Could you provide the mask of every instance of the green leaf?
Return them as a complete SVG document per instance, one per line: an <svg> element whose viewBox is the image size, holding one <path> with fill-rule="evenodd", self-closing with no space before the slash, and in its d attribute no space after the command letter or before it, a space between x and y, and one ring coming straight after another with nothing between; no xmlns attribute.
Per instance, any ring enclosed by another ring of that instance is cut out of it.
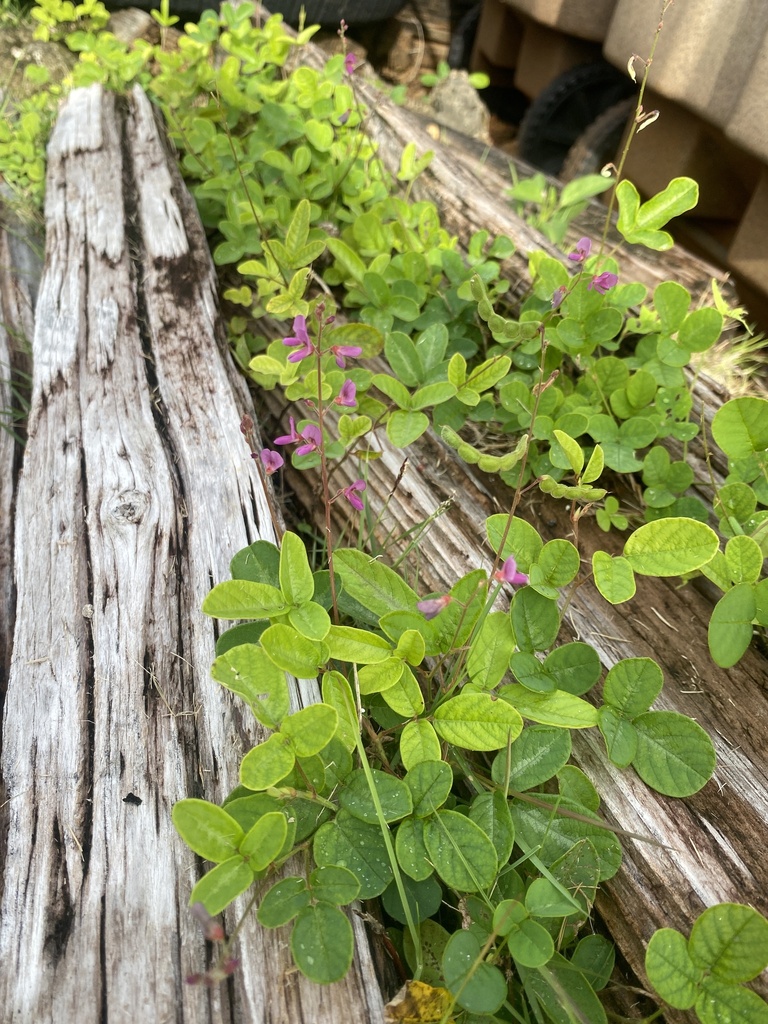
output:
<svg viewBox="0 0 768 1024"><path fill-rule="evenodd" d="M338 715L335 707L322 703L317 703L306 707L288 716L282 723L280 734L290 739L296 757L309 757L318 753L328 744L335 734L338 722Z"/></svg>
<svg viewBox="0 0 768 1024"><path fill-rule="evenodd" d="M225 687L243 698L258 721L266 727L276 729L290 709L290 697L284 672L271 661L260 646L253 644L242 644L227 651L214 661L211 671L212 677Z"/></svg>
<svg viewBox="0 0 768 1024"><path fill-rule="evenodd" d="M395 843L396 854L398 862L406 874L415 880L424 880L432 874L433 868L424 841L424 819L406 818L397 828Z"/></svg>
<svg viewBox="0 0 768 1024"><path fill-rule="evenodd" d="M675 334L681 326L687 315L691 300L691 294L679 283L672 281L664 281L655 288L653 295L653 302L661 321L662 333L669 335Z"/></svg>
<svg viewBox="0 0 768 1024"><path fill-rule="evenodd" d="M396 410L390 416L387 422L387 436L394 446L402 448L414 443L427 429L429 425L429 419L424 413L417 411L410 411Z"/></svg>
<svg viewBox="0 0 768 1024"><path fill-rule="evenodd" d="M542 651L548 649L556 640L560 626L560 616L556 602L538 593L530 587L525 587L515 594L510 611L511 621L518 648L522 651Z"/></svg>
<svg viewBox="0 0 768 1024"><path fill-rule="evenodd" d="M341 576L345 592L378 617L396 610L415 611L419 598L398 574L378 560L355 548L340 548L334 554L334 568Z"/></svg>
<svg viewBox="0 0 768 1024"><path fill-rule="evenodd" d="M320 901L316 905L305 907L298 915L291 934L291 953L296 964L306 977L318 984L329 984L343 978L351 967L354 951L354 938L351 923L338 907Z"/></svg>
<svg viewBox="0 0 768 1024"><path fill-rule="evenodd" d="M751 643L753 632L753 623L757 610L753 586L748 583L739 583L724 594L713 610L708 629L708 644L711 655L716 664L723 668L730 668L740 660Z"/></svg>
<svg viewBox="0 0 768 1024"><path fill-rule="evenodd" d="M247 860L250 868L255 872L265 869L277 859L283 850L288 833L288 823L285 815L280 811L273 811L265 814L252 826L240 844L239 849L241 856Z"/></svg>
<svg viewBox="0 0 768 1024"><path fill-rule="evenodd" d="M579 476L583 468L585 459L583 450L576 440L568 435L564 431L555 429L554 434L563 451L572 470L575 476Z"/></svg>
<svg viewBox="0 0 768 1024"><path fill-rule="evenodd" d="M295 763L295 756L289 739L276 732L262 743L251 749L242 760L239 775L241 784L251 790L262 791L274 786L288 775Z"/></svg>
<svg viewBox="0 0 768 1024"><path fill-rule="evenodd" d="M511 809L516 831L516 842L524 849L534 849L545 864L552 865L571 850L579 840L588 839L596 851L599 861L599 881L604 881L616 874L621 862L621 847L615 835L602 828L602 822L595 816L595 824L589 821L558 814L557 809L561 808L588 818L594 817L583 806L551 794L539 794L537 798L549 806L549 811L513 799Z"/></svg>
<svg viewBox="0 0 768 1024"><path fill-rule="evenodd" d="M547 1018L554 1024L584 1024L607 1024L606 1013L598 998L585 978L573 968L572 964L558 953L554 953L551 959L536 971L524 968L521 973L526 995L534 1004L538 1003Z"/></svg>
<svg viewBox="0 0 768 1024"><path fill-rule="evenodd" d="M697 723L683 715L668 711L650 711L634 719L633 723L638 735L638 747L633 766L642 779L655 790L669 796L689 796L701 789L712 775L716 761L715 751L709 736Z"/></svg>
<svg viewBox="0 0 768 1024"><path fill-rule="evenodd" d="M609 704L599 710L599 719L598 724L606 745L606 749L609 759L620 768L626 768L631 764L637 753L638 741L637 731L629 720L613 709Z"/></svg>
<svg viewBox="0 0 768 1024"><path fill-rule="evenodd" d="M362 666L358 673L359 693L364 696L374 693L383 692L397 684L402 677L405 667L401 658L391 657L382 662Z"/></svg>
<svg viewBox="0 0 768 1024"><path fill-rule="evenodd" d="M314 601L310 601L300 607L290 609L288 616L290 624L305 638L316 641L322 641L327 635L331 627L330 616L324 607Z"/></svg>
<svg viewBox="0 0 768 1024"><path fill-rule="evenodd" d="M470 820L477 824L491 840L496 851L499 865L505 865L511 856L514 840L514 826L506 797L499 791L478 794L472 801L469 814Z"/></svg>
<svg viewBox="0 0 768 1024"><path fill-rule="evenodd" d="M701 1024L768 1024L768 1004L755 992L736 986L719 982L713 978L706 978L695 1005L695 1010Z"/></svg>
<svg viewBox="0 0 768 1024"><path fill-rule="evenodd" d="M453 783L453 774L449 765L444 761L438 759L420 762L407 772L404 781L411 793L413 814L418 818L423 818L436 811L444 804L450 793Z"/></svg>
<svg viewBox="0 0 768 1024"><path fill-rule="evenodd" d="M283 623L274 623L262 634L261 641L262 646L269 658L282 669L300 678L310 678L315 676L319 668L329 660L328 649L324 642L313 641L303 636L293 628Z"/></svg>
<svg viewBox="0 0 768 1024"><path fill-rule="evenodd" d="M737 535L727 542L724 553L729 574L735 584L748 583L756 583L761 575L764 557L759 544L751 537L744 535Z"/></svg>
<svg viewBox="0 0 768 1024"><path fill-rule="evenodd" d="M647 710L661 692L663 685L663 676L661 668L652 658L627 658L619 661L608 672L604 683L603 698L606 703L611 705L622 714L631 719Z"/></svg>
<svg viewBox="0 0 768 1024"><path fill-rule="evenodd" d="M214 862L224 862L236 853L244 834L239 824L221 807L200 799L184 799L173 805L172 820L177 831L186 844L197 854L207 860Z"/></svg>
<svg viewBox="0 0 768 1024"><path fill-rule="evenodd" d="M537 922L528 919L521 922L516 929L508 934L507 941L509 951L519 967L540 968L550 961L554 952L554 944L552 938L546 928Z"/></svg>
<svg viewBox="0 0 768 1024"><path fill-rule="evenodd" d="M231 619L262 619L281 614L287 610L287 604L280 590L267 584L255 583L249 580L229 580L216 585L203 601L202 611L214 618Z"/></svg>
<svg viewBox="0 0 768 1024"><path fill-rule="evenodd" d="M354 873L343 867L331 865L316 868L310 875L310 883L314 898L339 906L348 904L356 900L360 890L360 884Z"/></svg>
<svg viewBox="0 0 768 1024"><path fill-rule="evenodd" d="M461 930L454 933L447 942L442 959L442 967L445 983L459 1006L471 1013L482 1015L491 1015L501 1008L507 998L507 983L500 969L483 961L480 941L472 931Z"/></svg>
<svg viewBox="0 0 768 1024"><path fill-rule="evenodd" d="M441 743L431 723L423 719L419 719L408 723L404 726L400 739L400 755L404 767L409 771L418 764L427 761L440 761Z"/></svg>
<svg viewBox="0 0 768 1024"><path fill-rule="evenodd" d="M405 782L381 771L371 770L384 820L388 822L398 821L410 814L414 808L410 789ZM378 812L370 788L366 773L362 768L351 772L339 794L339 803L346 811L357 819L371 825L379 822Z"/></svg>
<svg viewBox="0 0 768 1024"><path fill-rule="evenodd" d="M549 677L554 680L558 689L563 690L576 696L580 696L590 690L598 681L602 672L599 656L591 645L581 642L572 642L558 647L545 658L543 666Z"/></svg>
<svg viewBox="0 0 768 1024"><path fill-rule="evenodd" d="M345 278L351 278L358 283L362 283L366 270L365 264L350 246L339 238L328 236L326 240L327 247L344 274Z"/></svg>
<svg viewBox="0 0 768 1024"><path fill-rule="evenodd" d="M440 877L453 889L463 892L474 892L488 887L493 884L498 868L498 862L493 844L480 827L465 816L455 811L442 810L426 821L424 827L424 841L431 861Z"/></svg>
<svg viewBox="0 0 768 1024"><path fill-rule="evenodd" d="M519 684L510 684L499 690L499 696L518 710L523 717L542 724L571 729L586 728L596 725L598 720L597 709L592 705L578 697L560 690L549 692L534 692Z"/></svg>
<svg viewBox="0 0 768 1024"><path fill-rule="evenodd" d="M502 560L514 555L519 571L528 572L531 566L538 558L543 547L543 541L535 528L525 521L517 517L513 518L500 556ZM485 526L489 542L493 551L498 553L508 520L507 514L497 514L486 519Z"/></svg>
<svg viewBox="0 0 768 1024"><path fill-rule="evenodd" d="M308 236L310 223L311 203L306 199L302 199L297 205L285 238L285 245L290 254L294 254L306 244Z"/></svg>
<svg viewBox="0 0 768 1024"><path fill-rule="evenodd" d="M538 877L532 881L526 893L525 904L530 916L547 918L554 917L562 918L574 913L580 913L582 909L581 905L571 897L564 890L545 877Z"/></svg>
<svg viewBox="0 0 768 1024"><path fill-rule="evenodd" d="M366 824L342 809L338 813L334 821L323 824L316 833L313 845L313 853L318 866L339 865L352 871L361 883L359 899L369 899L381 894L391 882L393 875L386 847L379 826Z"/></svg>
<svg viewBox="0 0 768 1024"><path fill-rule="evenodd" d="M755 453L763 453L768 447L768 400L757 397L747 396L727 401L716 413L712 422L712 434L716 443L730 459L745 459Z"/></svg>
<svg viewBox="0 0 768 1024"><path fill-rule="evenodd" d="M706 351L716 343L722 333L723 325L723 316L718 311L711 307L705 307L694 311L687 316L678 333L678 343L689 352L698 353Z"/></svg>
<svg viewBox="0 0 768 1024"><path fill-rule="evenodd" d="M267 541L259 540L238 552L232 559L230 563L230 572L233 579L249 580L253 582L268 584L274 587L279 587L279 550L275 545Z"/></svg>
<svg viewBox="0 0 768 1024"><path fill-rule="evenodd" d="M194 887L190 896L190 906L201 902L209 914L214 916L220 913L253 883L254 873L239 854L219 864L203 876Z"/></svg>
<svg viewBox="0 0 768 1024"><path fill-rule="evenodd" d="M515 639L509 617L505 612L491 612L486 618L478 634L474 640L467 659L467 671L472 681L483 689L490 690L500 682L509 666L509 659L515 647Z"/></svg>
<svg viewBox="0 0 768 1024"><path fill-rule="evenodd" d="M694 208L698 201L698 184L693 180L686 177L678 177L671 180L666 188L641 205L638 212L637 223L640 228L653 230L661 228L671 220Z"/></svg>
<svg viewBox="0 0 768 1024"><path fill-rule="evenodd" d="M382 697L385 703L394 711L405 718L413 718L421 714L424 710L425 705L423 695L417 681L408 666L404 665L402 674L396 683L382 692Z"/></svg>
<svg viewBox="0 0 768 1024"><path fill-rule="evenodd" d="M263 927L272 928L280 927L288 923L303 909L310 904L311 896L304 879L300 877L287 877L276 882L265 894L259 906L257 914L258 921Z"/></svg>
<svg viewBox="0 0 768 1024"><path fill-rule="evenodd" d="M434 714L434 725L437 732L443 739L464 749L481 751L496 750L515 740L522 730L522 719L514 708L490 695L483 693L471 694L467 693L451 698L439 707Z"/></svg>
<svg viewBox="0 0 768 1024"><path fill-rule="evenodd" d="M593 553L592 560L593 575L595 584L601 596L614 605L619 604L631 599L636 594L636 586L633 568L629 559L619 556L613 556L606 552L598 550Z"/></svg>
<svg viewBox="0 0 768 1024"><path fill-rule="evenodd" d="M434 876L418 881L405 875L402 880L413 919L419 923L428 919L440 910L443 897L443 889ZM382 905L391 918L404 925L408 923L402 901L396 885L393 881L382 896Z"/></svg>
<svg viewBox="0 0 768 1024"><path fill-rule="evenodd" d="M309 564L305 546L302 540L295 534L291 532L286 532L281 540L279 571L280 588L287 602L292 605L303 605L312 599L314 592L314 581Z"/></svg>
<svg viewBox="0 0 768 1024"><path fill-rule="evenodd" d="M545 544L536 561L530 568L530 585L544 596L550 598L557 597L556 593L550 593L552 588L558 589L565 586L575 578L580 568L579 552L571 542L561 539L555 539Z"/></svg>
<svg viewBox="0 0 768 1024"><path fill-rule="evenodd" d="M329 656L335 660L361 664L372 664L384 662L392 656L392 646L386 639L369 631L349 626L342 626L332 625L325 639L329 652Z"/></svg>
<svg viewBox="0 0 768 1024"><path fill-rule="evenodd" d="M327 672L323 674L322 685L322 698L324 703L335 708L338 716L338 722L336 736L343 744L346 750L351 751L355 749L359 728L354 699L350 685L340 672Z"/></svg>
<svg viewBox="0 0 768 1024"><path fill-rule="evenodd" d="M533 725L525 728L511 748L509 760L509 789L517 791L524 791L540 785L552 778L567 762L571 753L571 739L569 730L549 726ZM507 752L502 750L495 758L492 765L492 779L498 785L503 787L507 772Z"/></svg>
<svg viewBox="0 0 768 1024"><path fill-rule="evenodd" d="M586 936L580 940L571 958L572 965L578 969L595 991L603 989L607 984L613 971L615 962L615 948L612 942L601 935L593 934Z"/></svg>
<svg viewBox="0 0 768 1024"><path fill-rule="evenodd" d="M750 981L763 971L768 965L768 920L751 907L742 904L724 903L705 910L695 922L690 936L689 947L692 960L703 970L709 972L722 982L736 983Z"/></svg>
<svg viewBox="0 0 768 1024"><path fill-rule="evenodd" d="M640 574L663 577L681 575L698 569L713 558L720 544L717 535L707 524L690 519L670 517L643 525L630 536L624 547L624 554L634 571Z"/></svg>

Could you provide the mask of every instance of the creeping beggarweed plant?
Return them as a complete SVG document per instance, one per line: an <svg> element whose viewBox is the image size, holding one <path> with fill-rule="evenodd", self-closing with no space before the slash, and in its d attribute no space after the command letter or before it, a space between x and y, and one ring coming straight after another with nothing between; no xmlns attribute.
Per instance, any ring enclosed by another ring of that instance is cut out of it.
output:
<svg viewBox="0 0 768 1024"><path fill-rule="evenodd" d="M710 626L710 649L719 665L735 664L768 614L763 574L768 510L766 400L740 397L722 407L707 437L694 417L686 364L713 346L731 312L715 290L713 308L692 308L692 295L674 281L653 289L623 279L618 254L596 239L582 238L559 258L530 253L530 291L518 305L508 303L505 261L515 252L511 240L479 231L460 248L431 202L411 200L410 185L430 161L409 144L393 181L365 133L353 56L339 53L321 70L286 65L313 30L291 37L277 16L255 26L250 3L207 12L170 47L168 6L157 13L162 45L124 44L106 31L103 6L47 0L33 8L41 36L62 38L80 58L64 88L98 81L119 90L139 81L163 110L223 276L233 353L250 378L305 408L284 434L258 445L247 417L240 426L265 481L285 465L320 473L327 567L311 567L301 538L287 531L278 547L259 541L232 558L232 580L217 583L203 607L213 618L243 620L219 636L213 676L241 697L267 736L242 758L239 784L222 805L183 799L174 810L175 826L192 849L212 865L191 894L207 939L222 944L217 966L191 980L214 985L238 968L231 944L211 919L247 890L264 927L290 926L293 960L308 977L325 984L345 975L353 955L352 929L342 907L378 895L393 926L389 943L404 974L441 991L443 1021L606 1020L597 995L612 974L613 947L586 928L599 883L615 874L621 860L620 833L599 818L599 793L570 759L572 729L598 729L611 762L665 795L684 797L700 790L714 770L713 745L695 721L654 707L664 679L651 658L624 658L603 678L598 653L583 642L559 644L561 598L583 580L578 546L565 539L545 540L517 513L523 493L534 487L569 503L575 541L582 517L595 513L602 529L632 530L619 557L595 551L591 569L599 593L615 604L634 595L635 577L704 573L724 591ZM466 463L513 486L510 509L484 524L491 558L436 595L364 551L334 542L330 510L335 501L364 514L372 431L401 448L418 440L432 426ZM648 976L670 1007L694 1007L704 1024L721 1019L735 999L747 1024L764 1021L764 1004L739 987L768 962L764 929L741 908L702 918L689 939L662 934L649 947ZM42 195L44 133L53 115L53 96L40 74L32 110L17 104L10 113L21 133L0 133L0 170L20 193ZM680 178L645 203L626 180L615 185L619 234L628 242L662 250L673 244L665 226L696 203L696 183ZM692 494L687 448L698 438L730 460L727 482L709 489L714 512ZM539 219L558 243L578 205L604 187L603 179L571 183ZM291 714L286 674L321 678L323 702ZM623 473L641 480L642 511L627 510L609 490ZM334 485L334 467L353 459L360 475L342 487ZM743 917L755 947L746 964L738 936ZM266 315L286 324L277 340L261 333ZM530 198L518 182L513 203Z"/></svg>

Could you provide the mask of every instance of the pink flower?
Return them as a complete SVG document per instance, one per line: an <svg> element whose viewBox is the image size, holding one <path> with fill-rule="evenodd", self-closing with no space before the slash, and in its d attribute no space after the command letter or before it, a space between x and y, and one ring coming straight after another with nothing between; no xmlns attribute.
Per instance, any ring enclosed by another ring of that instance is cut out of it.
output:
<svg viewBox="0 0 768 1024"><path fill-rule="evenodd" d="M558 309L569 291L566 286L560 286L553 294L551 302L551 308L554 310Z"/></svg>
<svg viewBox="0 0 768 1024"><path fill-rule="evenodd" d="M362 348L358 346L340 345L335 345L330 347L330 352L334 354L335 360L338 367L342 369L346 367L345 357L354 358L362 354Z"/></svg>
<svg viewBox="0 0 768 1024"><path fill-rule="evenodd" d="M362 511L364 507L363 502L359 494L366 489L367 486L365 481L358 479L340 491L356 511Z"/></svg>
<svg viewBox="0 0 768 1024"><path fill-rule="evenodd" d="M568 259L575 262L580 263L584 262L588 257L590 255L592 244L591 240L587 237L581 237L577 243L575 251L568 255Z"/></svg>
<svg viewBox="0 0 768 1024"><path fill-rule="evenodd" d="M280 454L265 447L260 453L260 458L267 476L271 476L284 465L284 459ZM252 453L254 457L256 453Z"/></svg>
<svg viewBox="0 0 768 1024"><path fill-rule="evenodd" d="M294 417L289 417L290 434L274 438L274 444L284 445L294 443L296 443L301 440L301 435L298 434L296 430Z"/></svg>
<svg viewBox="0 0 768 1024"><path fill-rule="evenodd" d="M501 568L494 573L494 578L499 581L515 586L529 583L529 577L525 574L517 571L517 566L514 557L510 556L504 562Z"/></svg>
<svg viewBox="0 0 768 1024"><path fill-rule="evenodd" d="M319 427L313 424L308 424L300 434L300 438L304 443L296 449L295 454L299 456L309 454L317 450L321 446L322 436Z"/></svg>
<svg viewBox="0 0 768 1024"><path fill-rule="evenodd" d="M288 361L293 362L298 362L316 352L314 344L308 334L306 326L306 320L303 315L299 315L294 318L293 326L294 336L283 338L283 344L289 347L302 346L296 352L292 352L288 357Z"/></svg>
<svg viewBox="0 0 768 1024"><path fill-rule="evenodd" d="M425 619L430 620L437 616L453 599L450 594L446 594L439 597L425 600L417 603L417 608L423 615Z"/></svg>
<svg viewBox="0 0 768 1024"><path fill-rule="evenodd" d="M355 54L350 52L345 55L344 63L345 73L350 76L352 75L357 65Z"/></svg>
<svg viewBox="0 0 768 1024"><path fill-rule="evenodd" d="M604 272L599 275L593 277L588 286L588 290L595 290L604 295L607 291L615 286L618 282L618 276L609 272Z"/></svg>
<svg viewBox="0 0 768 1024"><path fill-rule="evenodd" d="M333 400L336 404L350 408L356 406L356 385L352 380L346 379L342 386L339 395Z"/></svg>
<svg viewBox="0 0 768 1024"><path fill-rule="evenodd" d="M224 930L221 924L214 918L209 915L203 903L197 902L191 907L190 912L200 925L202 929L205 939L212 941L223 941L225 936Z"/></svg>

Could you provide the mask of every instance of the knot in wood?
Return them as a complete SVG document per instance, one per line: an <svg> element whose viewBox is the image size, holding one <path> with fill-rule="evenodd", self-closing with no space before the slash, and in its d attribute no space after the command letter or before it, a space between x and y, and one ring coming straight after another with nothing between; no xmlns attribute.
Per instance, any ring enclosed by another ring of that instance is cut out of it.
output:
<svg viewBox="0 0 768 1024"><path fill-rule="evenodd" d="M109 509L109 516L120 525L130 524L137 525L141 523L149 505L149 499L147 494L136 490L128 490L120 493Z"/></svg>

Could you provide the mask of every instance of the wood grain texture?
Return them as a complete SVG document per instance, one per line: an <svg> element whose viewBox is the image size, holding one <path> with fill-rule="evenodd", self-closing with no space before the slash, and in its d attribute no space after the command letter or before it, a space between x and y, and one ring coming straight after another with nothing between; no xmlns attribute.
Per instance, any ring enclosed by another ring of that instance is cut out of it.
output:
<svg viewBox="0 0 768 1024"><path fill-rule="evenodd" d="M184 977L206 967L206 949L186 904L203 865L176 836L169 817L173 802L188 795L220 800L237 782L238 761L257 736L240 707L210 676L215 627L198 609L211 584L227 577L230 556L253 539L274 537L266 496L239 430L240 418L253 406L226 353L218 323L215 280L201 225L141 90L121 102L96 87L73 92L62 112L49 147L46 263L36 313L32 407L17 500L14 565L17 611L3 726L2 766L6 844L0 929L0 1019L6 1024L161 1022L380 1022L381 1000L358 922L358 958L347 980L321 990L292 971L285 932L264 932L251 917L237 940L242 967L226 987L187 986ZM306 681L292 693L296 708L317 698L316 684Z"/></svg>

